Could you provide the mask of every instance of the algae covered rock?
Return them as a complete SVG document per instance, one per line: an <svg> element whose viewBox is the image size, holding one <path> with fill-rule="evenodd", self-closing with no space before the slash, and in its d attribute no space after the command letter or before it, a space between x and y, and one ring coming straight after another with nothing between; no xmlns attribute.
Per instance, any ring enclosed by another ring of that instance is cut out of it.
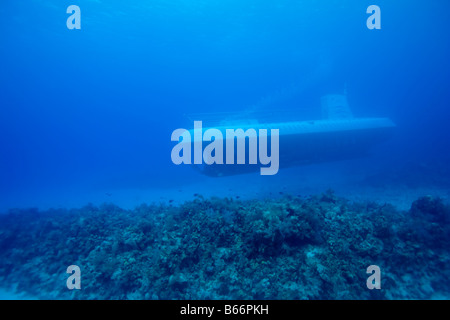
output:
<svg viewBox="0 0 450 320"><path fill-rule="evenodd" d="M449 263L450 232L448 218L449 208L442 200L430 197L420 198L412 204L410 212L402 212L387 204L355 203L337 197L329 190L325 194L308 197L295 197L288 195L276 199L242 200L198 197L181 205L142 205L133 210L124 210L111 204L66 210L13 210L0 216L0 279L3 285L41 298L60 299L405 299L423 299L450 294L447 282L450 272L445 266ZM81 268L82 289L72 293L66 286L66 267L73 264ZM382 269L382 291L366 289L367 267L374 264Z"/></svg>

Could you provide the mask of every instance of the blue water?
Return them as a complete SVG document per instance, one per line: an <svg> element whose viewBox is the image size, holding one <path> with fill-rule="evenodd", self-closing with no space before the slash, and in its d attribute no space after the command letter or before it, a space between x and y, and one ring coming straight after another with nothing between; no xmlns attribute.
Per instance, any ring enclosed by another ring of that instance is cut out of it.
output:
<svg viewBox="0 0 450 320"><path fill-rule="evenodd" d="M333 189L341 196L359 199L390 202L407 209L418 196L432 194L448 199L450 182L450 131L449 127L450 39L447 27L450 4L443 0L420 1L352 0L329 1L259 0L133 0L127 1L107 0L45 0L23 1L3 0L0 5L0 212L15 208L80 207L90 202L96 204L109 201L131 208L144 202L193 200L195 192L211 196L240 196L252 199L281 192L312 193ZM185 114L209 112L241 112L250 108L274 111L280 108L297 109L307 117L315 117L320 107L320 97L327 94L345 93L355 117L389 117L397 126L394 136L388 141L376 147L368 157L341 162L330 162L283 170L273 177L254 175L207 179L185 165L175 166L169 157L174 144L169 138L174 129L194 126ZM381 30L368 30L366 8L373 3L381 7ZM81 30L68 30L66 8L73 3L81 8Z"/></svg>

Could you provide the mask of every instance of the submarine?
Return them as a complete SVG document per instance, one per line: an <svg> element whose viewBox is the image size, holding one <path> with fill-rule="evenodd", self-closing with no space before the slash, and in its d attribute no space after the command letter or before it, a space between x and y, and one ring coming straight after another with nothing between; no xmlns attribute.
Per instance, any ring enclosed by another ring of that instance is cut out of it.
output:
<svg viewBox="0 0 450 320"><path fill-rule="evenodd" d="M230 129L241 130L254 129L255 132L259 132L263 129L270 131L277 130L279 141L278 151L279 155L279 165L280 169L291 167L353 158L366 156L373 147L388 140L392 136L396 125L391 119L383 117L354 117L349 107L346 95L334 94L321 97L321 108L322 118L315 120L306 120L298 121L293 119L285 120L279 120L283 115L282 111L276 116L240 119L222 119L217 126L203 128L203 130L214 129L224 133L220 138L225 140L220 145L227 145L225 131ZM200 164L191 164L195 169L202 174L213 177L217 177L250 173L260 170L261 163L249 163L249 137L247 137L245 148L245 161L240 163L236 161L232 164L220 163L212 163L206 160ZM234 155L236 158L237 144L234 144ZM221 114L211 114L220 120ZM224 155L230 149L223 148ZM272 151L269 143L268 154ZM194 129L189 130L194 136Z"/></svg>

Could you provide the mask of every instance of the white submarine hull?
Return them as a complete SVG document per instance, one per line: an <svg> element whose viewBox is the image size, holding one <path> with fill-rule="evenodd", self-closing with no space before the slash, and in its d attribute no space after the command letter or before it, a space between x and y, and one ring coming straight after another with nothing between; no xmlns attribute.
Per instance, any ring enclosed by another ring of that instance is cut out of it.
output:
<svg viewBox="0 0 450 320"><path fill-rule="evenodd" d="M258 133L259 129L279 129L279 163L280 169L289 167L358 157L366 155L373 146L389 139L396 125L389 118L350 118L348 119L332 119L308 121L300 121L277 123L267 123L247 125L238 125L214 128L223 131L227 129L245 129L254 128ZM216 177L248 173L260 170L261 164L253 165L247 162L243 164L202 164L193 166L203 174ZM248 154L248 145L246 150Z"/></svg>
<svg viewBox="0 0 450 320"><path fill-rule="evenodd" d="M321 105L322 119L318 120L298 121L285 121L288 116L279 110L263 121L263 116L259 115L252 119L241 119L236 123L230 122L226 125L220 125L218 129L224 132L226 128L233 129L241 128L245 130L253 127L258 133L260 129L279 129L279 169L289 167L365 156L372 147L387 140L392 136L395 125L389 118L358 118L354 117L349 107L346 94L331 94L321 97ZM201 173L211 176L219 176L241 174L259 170L260 165L250 165L247 160L246 164L239 164L229 165L225 164L199 165L194 165ZM283 121L270 121L270 117L274 119L278 116L282 116ZM290 117L294 119L298 116L294 114Z"/></svg>

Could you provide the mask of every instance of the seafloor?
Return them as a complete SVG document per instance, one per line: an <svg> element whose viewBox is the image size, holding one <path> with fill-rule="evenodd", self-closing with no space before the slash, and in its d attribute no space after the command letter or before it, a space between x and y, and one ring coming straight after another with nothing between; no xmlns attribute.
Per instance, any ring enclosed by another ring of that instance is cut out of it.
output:
<svg viewBox="0 0 450 320"><path fill-rule="evenodd" d="M285 195L276 199L255 200L230 198L204 198L198 194L194 200L179 204L142 205L130 211L111 204L90 205L77 209L51 209L43 211L35 209L16 209L0 215L0 276L1 286L24 296L45 299L448 299L450 295L450 267L450 207L439 198L428 196L417 199L408 210L400 210L391 205L371 202L355 202L338 197L331 191L319 195L306 197ZM78 265L81 270L81 290L69 290L66 286L67 275L66 270L69 265ZM381 289L368 290L366 282L369 275L366 271L369 265L378 265L381 271Z"/></svg>

